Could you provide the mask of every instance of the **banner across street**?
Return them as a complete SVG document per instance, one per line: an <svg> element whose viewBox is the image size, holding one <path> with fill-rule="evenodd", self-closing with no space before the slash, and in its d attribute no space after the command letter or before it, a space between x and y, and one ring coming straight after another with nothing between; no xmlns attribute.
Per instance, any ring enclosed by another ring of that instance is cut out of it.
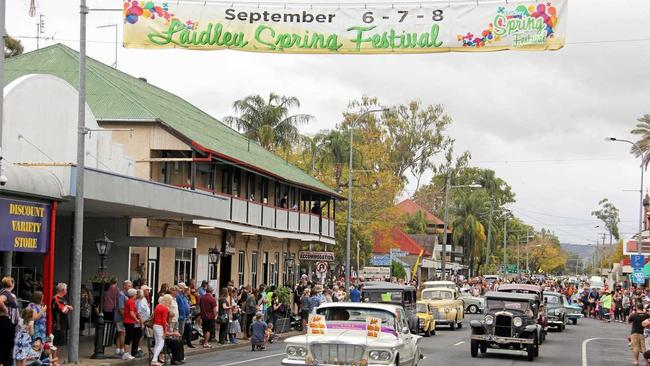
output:
<svg viewBox="0 0 650 366"><path fill-rule="evenodd" d="M525 2L485 1L393 4L312 6L308 4L280 6L276 4L246 3L124 1L124 46L128 48L172 48L206 50L227 49L256 52L323 54L392 54L467 51L528 50L558 50L565 44L567 0L557 0L546 2L529 1Z"/></svg>

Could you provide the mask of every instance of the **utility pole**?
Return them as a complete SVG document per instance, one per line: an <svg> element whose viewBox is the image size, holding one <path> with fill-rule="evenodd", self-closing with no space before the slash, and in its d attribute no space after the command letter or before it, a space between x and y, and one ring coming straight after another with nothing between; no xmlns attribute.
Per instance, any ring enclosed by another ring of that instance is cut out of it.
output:
<svg viewBox="0 0 650 366"><path fill-rule="evenodd" d="M507 251L506 253L507 245L507 220L504 220L503 242L503 265L504 275L507 274Z"/></svg>
<svg viewBox="0 0 650 366"><path fill-rule="evenodd" d="M0 60L0 89L3 93L0 93L0 176L3 180L7 179L4 168L3 161L2 147L3 131L3 117L4 95L4 76L5 72L4 63L4 55L1 55ZM6 0L0 0L0 48L4 53L5 45L5 18ZM4 252L2 255L2 276L11 276L13 252Z"/></svg>
<svg viewBox="0 0 650 366"><path fill-rule="evenodd" d="M530 273L529 266L529 246L530 232L529 234L530 229L527 229L526 233L527 237L526 242L526 269L528 275Z"/></svg>
<svg viewBox="0 0 650 366"><path fill-rule="evenodd" d="M449 196L451 188L451 171L448 171L447 176L445 192L445 203L444 214L443 237L443 241L441 255L441 276L442 280L446 280L446 247L447 243L448 211L448 206Z"/></svg>
<svg viewBox="0 0 650 366"><path fill-rule="evenodd" d="M516 237L516 245L517 261L516 268L517 266L517 271L520 272L520 239L518 234Z"/></svg>
<svg viewBox="0 0 650 366"><path fill-rule="evenodd" d="M494 199L495 198L491 197L490 204L490 209L488 225L487 246L485 262L486 267L487 266L489 261L491 247L492 235L492 219L493 213Z"/></svg>
<svg viewBox="0 0 650 366"><path fill-rule="evenodd" d="M36 49L38 50L40 47L40 35L45 33L44 32L44 16L43 14L39 14L39 20L37 24L36 22Z"/></svg>
<svg viewBox="0 0 650 366"><path fill-rule="evenodd" d="M80 309L80 296L82 264L84 209L84 182L85 160L85 139L87 132L85 124L86 84L86 17L89 11L86 5L86 0L80 0L80 32L79 55L78 112L77 151L76 181L73 244L71 254L69 295L71 305L75 309ZM76 310L69 313L70 319L68 341L68 363L79 363L79 335L80 313Z"/></svg>

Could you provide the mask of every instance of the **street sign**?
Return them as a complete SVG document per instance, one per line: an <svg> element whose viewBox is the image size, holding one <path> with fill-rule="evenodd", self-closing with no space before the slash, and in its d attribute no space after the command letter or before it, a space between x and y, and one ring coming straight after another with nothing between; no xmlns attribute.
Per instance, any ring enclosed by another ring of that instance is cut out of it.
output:
<svg viewBox="0 0 650 366"><path fill-rule="evenodd" d="M505 269L503 265L500 266L500 270L501 272L505 272L511 274L515 274L519 272L519 266L515 264L510 264L506 266L505 265Z"/></svg>
<svg viewBox="0 0 650 366"><path fill-rule="evenodd" d="M635 270L632 275L632 277L633 283L638 284L644 284L646 279L645 276L644 272L639 270Z"/></svg>
<svg viewBox="0 0 650 366"><path fill-rule="evenodd" d="M299 254L299 261L320 261L331 262L335 261L335 253L333 252L306 251L305 251L301 251Z"/></svg>
<svg viewBox="0 0 650 366"><path fill-rule="evenodd" d="M389 278L391 273L390 267L373 267L367 266L359 271L359 276L365 279L382 279Z"/></svg>
<svg viewBox="0 0 650 366"><path fill-rule="evenodd" d="M326 273L328 269L328 263L326 262L317 262L316 267L316 271L320 273Z"/></svg>
<svg viewBox="0 0 650 366"><path fill-rule="evenodd" d="M635 254L634 255L630 255L630 262L631 266L634 270L638 270L643 268L644 264L644 255Z"/></svg>

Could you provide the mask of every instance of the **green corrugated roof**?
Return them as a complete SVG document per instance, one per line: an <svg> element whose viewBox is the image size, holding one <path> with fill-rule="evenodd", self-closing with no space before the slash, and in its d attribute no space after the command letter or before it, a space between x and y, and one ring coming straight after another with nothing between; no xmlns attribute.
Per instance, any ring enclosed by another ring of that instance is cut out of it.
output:
<svg viewBox="0 0 650 366"><path fill-rule="evenodd" d="M108 66L91 58L87 58L87 71L86 78L87 102L98 120L114 120L147 119L159 121L201 147L222 155L228 160L245 165L296 184L337 195L332 189L273 153L252 142L242 135L180 97L139 79ZM5 82L8 83L19 77L29 74L52 74L65 80L76 88L78 84L78 74L79 56L78 52L62 44L54 45L7 59L5 66Z"/></svg>

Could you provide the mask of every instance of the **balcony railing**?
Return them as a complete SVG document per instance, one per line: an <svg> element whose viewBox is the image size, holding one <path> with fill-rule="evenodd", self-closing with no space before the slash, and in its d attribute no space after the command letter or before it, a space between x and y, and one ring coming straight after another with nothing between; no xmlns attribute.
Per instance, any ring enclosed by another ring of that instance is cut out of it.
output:
<svg viewBox="0 0 650 366"><path fill-rule="evenodd" d="M221 209L218 211L223 212L222 217L214 218L216 219L249 225L262 228L292 232L296 232L319 235L331 238L335 236L335 229L334 220L314 214L302 212L266 205L241 198L198 188L197 189L211 193L223 199L218 202ZM190 188L183 185L183 188Z"/></svg>

